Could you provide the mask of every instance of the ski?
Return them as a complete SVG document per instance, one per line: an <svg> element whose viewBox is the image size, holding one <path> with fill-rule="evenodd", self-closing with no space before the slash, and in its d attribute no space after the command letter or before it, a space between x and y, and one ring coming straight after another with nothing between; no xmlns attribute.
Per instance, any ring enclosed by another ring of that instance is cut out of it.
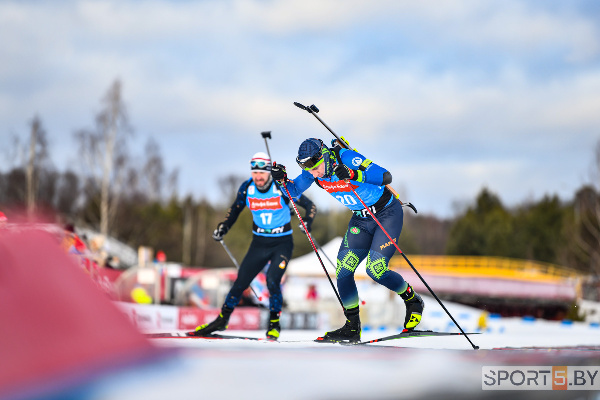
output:
<svg viewBox="0 0 600 400"><path fill-rule="evenodd" d="M446 336L451 336L464 335L460 332L440 332L428 330L424 331L416 330L411 331L404 331L397 334L360 342L354 344L357 345L363 345L385 341L398 339L420 337ZM467 333L470 335L478 333Z"/></svg>
<svg viewBox="0 0 600 400"><path fill-rule="evenodd" d="M214 339L218 340L223 339L240 339L244 340L265 341L274 341L266 338L249 337L245 336L224 335L216 334L211 334L204 336L192 336L188 335L195 331L190 331L188 332L177 332L155 333L148 333L143 335L147 338L151 338L155 339L162 338L177 338L200 339Z"/></svg>
<svg viewBox="0 0 600 400"><path fill-rule="evenodd" d="M410 331L404 331L400 333L392 335L374 339L366 341L354 342L337 342L324 340L324 338L320 337L315 340L315 342L324 343L339 343L345 345L366 345L379 342L398 339L418 337L446 336L464 335L460 332L440 332L428 330L424 331L416 330ZM478 334L476 333L469 333L469 335L474 334Z"/></svg>
<svg viewBox="0 0 600 400"><path fill-rule="evenodd" d="M424 331L416 330L411 331L407 331L392 335L364 341L356 342L337 342L324 340L321 336L312 342L322 343L338 343L344 345L367 345L380 342L399 339L419 337L450 336L464 335L460 332L440 332L428 330ZM200 339L213 340L223 340L232 339L256 341L269 342L277 342L279 341L261 337L254 337L230 335L212 334L204 336L188 336L195 331L190 331L186 332L176 332L154 333L143 334L145 337L153 339L170 338ZM311 342L311 340L307 340L289 341L283 340L279 343L294 342ZM480 332L468 333L468 335L479 334Z"/></svg>
<svg viewBox="0 0 600 400"><path fill-rule="evenodd" d="M146 333L142 334L147 338L161 338L182 337L187 337L185 332L169 332L165 333Z"/></svg>

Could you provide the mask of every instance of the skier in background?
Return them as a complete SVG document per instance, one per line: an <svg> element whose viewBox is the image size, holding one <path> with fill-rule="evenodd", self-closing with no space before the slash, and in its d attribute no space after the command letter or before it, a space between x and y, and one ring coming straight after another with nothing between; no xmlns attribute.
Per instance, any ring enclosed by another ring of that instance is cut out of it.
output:
<svg viewBox="0 0 600 400"><path fill-rule="evenodd" d="M421 298L404 279L401 275L388 269L389 261L395 251L395 247L348 186L352 187L369 208L396 243L401 233L403 222L403 213L402 206L385 186L392 181L391 173L355 151L342 148L334 139L333 148L328 148L321 139L311 138L301 142L296 160L303 172L294 180L288 180L285 165L274 165L271 172L274 180L282 184L286 184L291 196L298 197L314 183L325 190L354 213L349 222L348 228L338 253L336 273L338 290L343 304L346 323L342 328L326 333L320 340L328 342L360 342L361 326L359 311L359 298L354 276L356 269L361 261L367 257L366 267L368 275L376 282L395 292L404 300L406 307L404 326L405 330L413 330L420 322L424 305Z"/></svg>
<svg viewBox="0 0 600 400"><path fill-rule="evenodd" d="M269 324L266 335L268 339L278 340L281 329L279 320L283 302L281 290L281 281L292 254L293 246L289 201L282 193L280 187L271 177L271 160L267 154L260 152L254 155L250 161L251 177L240 186L235 201L229 209L223 222L219 223L213 234L213 240L221 241L237 219L240 213L247 205L253 216L253 239L239 269L237 278L225 299L219 316L211 323L198 326L191 336L205 336L214 332L227 329L229 318L234 309L238 304L243 293L269 260L271 262L267 274L267 285L269 292ZM312 201L302 194L294 200L306 210L305 223L310 233L312 222L316 214L316 208Z"/></svg>

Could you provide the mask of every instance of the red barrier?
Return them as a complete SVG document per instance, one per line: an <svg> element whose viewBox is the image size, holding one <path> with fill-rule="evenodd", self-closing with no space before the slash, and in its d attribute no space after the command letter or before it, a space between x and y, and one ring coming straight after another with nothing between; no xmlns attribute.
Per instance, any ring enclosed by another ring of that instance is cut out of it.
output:
<svg viewBox="0 0 600 400"><path fill-rule="evenodd" d="M183 307L179 309L179 316L178 329L189 330L193 329L202 324L210 322L219 315L220 309L210 310L204 310L192 307ZM233 330L256 330L260 328L260 309L253 307L237 307L231 315L228 329Z"/></svg>
<svg viewBox="0 0 600 400"><path fill-rule="evenodd" d="M53 236L46 232L30 229L17 232L0 229L0 398L7 396L39 395L48 391L64 390L91 379L98 372L158 354L158 349L152 346L131 324L123 313L115 307L107 297L72 258L65 254Z"/></svg>

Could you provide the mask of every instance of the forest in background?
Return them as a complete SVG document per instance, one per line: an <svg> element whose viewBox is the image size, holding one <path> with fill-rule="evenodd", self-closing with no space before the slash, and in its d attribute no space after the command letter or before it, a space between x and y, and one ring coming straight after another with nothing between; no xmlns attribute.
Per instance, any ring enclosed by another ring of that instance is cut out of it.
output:
<svg viewBox="0 0 600 400"><path fill-rule="evenodd" d="M129 124L119 81L115 81L102 99L102 110L97 114L94 128L82 128L73 133L73 140L78 144L80 165L65 171L57 171L48 148L48 135L39 116L32 117L29 135L15 136L4 152L13 165L8 171L0 171L0 208L10 220L13 215L44 215L54 222L90 228L114 237L133 247L148 246L165 252L168 260L192 266L213 267L231 266L231 262L224 250L211 238L212 232L223 218L241 183L250 177L229 175L221 177L219 187L226 202L216 204L189 196L180 197L177 191L177 170L167 172L158 144L149 138L142 155L130 154L127 143L133 131ZM491 189L483 188L472 202L450 219L440 219L433 215L415 214L405 208L404 226L399 244L406 254L488 255L535 260L558 264L596 276L600 273L600 201L597 184L600 180L592 177L589 185L582 186L569 201L562 201L556 195L548 194L539 200L525 202L509 209ZM314 239L321 245L345 233L351 213L341 207L319 212L311 228ZM224 240L240 262L251 240L252 216L245 210ZM313 250L305 236L296 228L294 232L295 247L293 258ZM596 171L600 171L599 148L595 150ZM292 215L293 227L298 225L298 219Z"/></svg>

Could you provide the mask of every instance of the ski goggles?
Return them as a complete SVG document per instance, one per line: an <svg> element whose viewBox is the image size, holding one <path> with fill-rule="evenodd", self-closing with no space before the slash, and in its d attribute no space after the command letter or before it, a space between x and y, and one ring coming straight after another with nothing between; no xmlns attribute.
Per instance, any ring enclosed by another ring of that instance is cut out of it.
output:
<svg viewBox="0 0 600 400"><path fill-rule="evenodd" d="M249 163L251 164L251 169L270 169L270 163L266 161L262 160L253 160Z"/></svg>
<svg viewBox="0 0 600 400"><path fill-rule="evenodd" d="M305 170L309 171L313 169L318 167L324 160L323 154L320 151L313 156L305 159L299 159L297 156L296 160L299 166Z"/></svg>

